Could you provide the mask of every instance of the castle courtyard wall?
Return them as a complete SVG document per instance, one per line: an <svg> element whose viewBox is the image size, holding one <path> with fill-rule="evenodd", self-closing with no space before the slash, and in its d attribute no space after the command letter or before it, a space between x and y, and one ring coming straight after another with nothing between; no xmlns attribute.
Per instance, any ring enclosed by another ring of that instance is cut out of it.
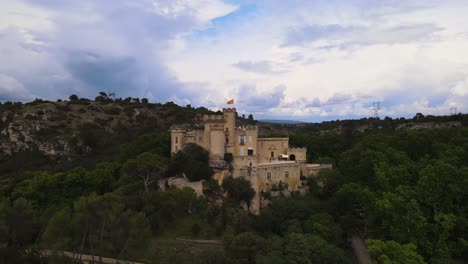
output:
<svg viewBox="0 0 468 264"><path fill-rule="evenodd" d="M258 164L257 168L258 182L258 190L263 191L268 191L272 188L273 184L287 183L289 190L295 190L299 188L301 184L300 175L301 177L300 169L300 165L294 162L290 161L286 161L284 162L277 162Z"/></svg>
<svg viewBox="0 0 468 264"><path fill-rule="evenodd" d="M258 163L266 163L272 161L278 160L278 156L282 154L287 155L289 147L289 138L258 138L258 152L259 158ZM271 156L273 151L273 157Z"/></svg>

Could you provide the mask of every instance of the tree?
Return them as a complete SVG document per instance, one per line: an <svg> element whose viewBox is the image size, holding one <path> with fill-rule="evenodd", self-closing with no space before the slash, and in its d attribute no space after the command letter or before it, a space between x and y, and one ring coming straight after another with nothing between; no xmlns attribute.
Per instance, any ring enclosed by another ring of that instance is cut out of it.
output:
<svg viewBox="0 0 468 264"><path fill-rule="evenodd" d="M380 264L397 264L401 263L410 264L424 264L426 263L421 256L417 253L415 244L408 244L402 245L394 241L390 241L374 240L371 239L366 241L368 248L369 252L374 259Z"/></svg>
<svg viewBox="0 0 468 264"><path fill-rule="evenodd" d="M146 152L137 156L135 159L130 159L124 164L123 168L126 173L133 178L141 179L143 183L144 188L147 193L149 192L153 184L162 176L166 173L167 167L167 161L163 158L158 155Z"/></svg>
<svg viewBox="0 0 468 264"><path fill-rule="evenodd" d="M427 230L427 221L418 202L413 198L409 197L400 186L400 193L393 193L385 192L380 199L376 200L374 213L375 220L379 230L388 237L392 239L400 242L417 244L419 242L425 242L424 237Z"/></svg>
<svg viewBox="0 0 468 264"><path fill-rule="evenodd" d="M226 254L228 258L235 261L240 264L254 264L257 254L265 253L267 250L267 243L265 239L253 233L247 232L238 235L227 241L225 246Z"/></svg>
<svg viewBox="0 0 468 264"><path fill-rule="evenodd" d="M249 114L248 116L248 120L247 120L249 124L255 124L255 122L252 114Z"/></svg>
<svg viewBox="0 0 468 264"><path fill-rule="evenodd" d="M340 235L340 231L337 225L336 225L332 216L326 213L319 213L310 216L304 223L304 231L307 233L319 236L324 239L328 241L336 241Z"/></svg>
<svg viewBox="0 0 468 264"><path fill-rule="evenodd" d="M5 245L10 248L14 248L21 249L33 242L36 234L37 236L38 228L37 222L38 212L33 207L32 203L23 198L19 198L11 204L8 200L0 200L0 246Z"/></svg>
<svg viewBox="0 0 468 264"><path fill-rule="evenodd" d="M228 197L230 198L238 204L245 202L249 207L251 202L251 201L255 195L255 190L251 186L251 182L243 178L235 178L229 177L224 179L222 185L224 189L228 193Z"/></svg>
<svg viewBox="0 0 468 264"><path fill-rule="evenodd" d="M232 153L225 153L224 155L224 159L228 164L232 163L232 162L234 158Z"/></svg>
<svg viewBox="0 0 468 264"><path fill-rule="evenodd" d="M223 251L219 250L210 249L210 250L200 252L200 255L195 259L194 260L196 264L227 264L226 257Z"/></svg>
<svg viewBox="0 0 468 264"><path fill-rule="evenodd" d="M342 212L342 223L345 229L351 232L361 232L365 230L368 222L368 216L373 207L376 195L367 188L355 183L344 184L337 192L335 199L335 210Z"/></svg>
<svg viewBox="0 0 468 264"><path fill-rule="evenodd" d="M74 95L70 95L69 98L70 101L77 101L79 99L77 95L73 94Z"/></svg>
<svg viewBox="0 0 468 264"><path fill-rule="evenodd" d="M148 104L149 100L146 98L142 98L141 101L141 103L146 104Z"/></svg>
<svg viewBox="0 0 468 264"><path fill-rule="evenodd" d="M96 102L107 102L112 101L112 99L107 93L103 92L99 92L99 94L95 99Z"/></svg>
<svg viewBox="0 0 468 264"><path fill-rule="evenodd" d="M54 215L50 220L45 231L42 241L45 247L60 250L70 250L76 252L89 252L94 256L99 256L99 261L102 262L102 256L115 256L116 258L129 257L134 257L140 254L144 251L150 236L149 222L143 213L136 213L126 209L120 198L116 195L111 193L100 196L93 194L81 198L75 202L72 209L65 208Z"/></svg>
<svg viewBox="0 0 468 264"><path fill-rule="evenodd" d="M170 225L173 226L175 222L188 216L198 214L204 212L207 206L206 200L202 197L198 197L192 189L188 188L181 189L175 188L171 188L163 192L153 192L148 194L143 197L144 201L137 205L142 206L141 211L145 213L150 221L153 234L157 234L161 231L165 229L166 225Z"/></svg>
<svg viewBox="0 0 468 264"><path fill-rule="evenodd" d="M424 118L424 115L422 113L418 113L412 118L415 120L420 120Z"/></svg>
<svg viewBox="0 0 468 264"><path fill-rule="evenodd" d="M172 158L169 165L168 174L172 176L186 176L188 180L193 181L206 180L210 179L214 172L209 165L209 152L203 148L193 143L189 143L191 144L186 145L182 150L177 152Z"/></svg>

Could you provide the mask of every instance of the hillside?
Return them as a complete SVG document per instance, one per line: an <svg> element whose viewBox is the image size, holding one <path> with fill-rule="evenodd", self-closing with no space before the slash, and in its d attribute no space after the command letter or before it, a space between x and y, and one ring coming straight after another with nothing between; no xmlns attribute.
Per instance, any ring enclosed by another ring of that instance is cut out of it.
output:
<svg viewBox="0 0 468 264"><path fill-rule="evenodd" d="M354 263L348 237L359 236L364 240L372 257L377 260L388 256L396 263L460 263L468 257L467 237L468 165L468 128L464 127L466 115L443 117L418 117L412 120L368 119L324 122L319 124L279 125L258 122L262 135L289 135L290 145L307 147L307 161L335 164L334 170L325 170L303 182L307 193L283 193L280 187L259 195L270 204L261 210L260 215L252 215L244 208L256 193L247 179L227 177L220 186L212 179L213 171L209 167L208 152L199 146L191 145L170 158L170 137L168 130L172 124L198 123L205 108L180 107L172 103L152 104L133 99L124 100L99 97L94 102L86 99L57 102L36 101L28 104L1 104L1 110L0 217L0 262L27 258L27 254L46 249L132 260L144 263L230 263L240 259L245 263L288 263L297 259L296 263ZM185 175L190 181L207 180L202 186L204 196L198 196L190 189L162 188L156 183L175 175ZM217 245L193 245L186 241L217 241ZM255 120L238 118L239 124L251 124ZM62 260L49 259L47 263L68 263ZM15 263L40 263L24 260Z"/></svg>
<svg viewBox="0 0 468 264"><path fill-rule="evenodd" d="M4 165L14 157L21 160L23 156L32 156L49 164L66 163L78 158L106 159L119 145L130 142L139 136L148 133L167 131L172 124L191 122L209 110L203 108L181 107L173 103L157 104L143 103L138 100L102 99L98 101L84 99L54 102L38 100L26 104L14 103L5 103L0 106L0 168L5 169ZM28 163L21 166L28 167Z"/></svg>
<svg viewBox="0 0 468 264"><path fill-rule="evenodd" d="M113 99L102 93L94 100L70 96L71 100L52 102L38 99L25 104L7 102L0 105L0 175L16 173L23 170L43 168L57 171L70 168L76 165L79 159L79 164L86 167L92 167L98 161L110 160L120 145L134 141L144 134L166 132L172 125L199 122L203 114L211 111L205 108L182 107L170 102L164 104L150 103L145 99L132 98L120 99ZM258 121L261 136L315 134L327 134L332 135L358 131L362 132L376 130L388 131L467 126L468 115L444 116L426 116L419 114L412 119L399 118L395 119L388 118L382 119L365 118L358 120L340 120L315 123L282 124ZM248 124L254 121L238 117L239 124Z"/></svg>

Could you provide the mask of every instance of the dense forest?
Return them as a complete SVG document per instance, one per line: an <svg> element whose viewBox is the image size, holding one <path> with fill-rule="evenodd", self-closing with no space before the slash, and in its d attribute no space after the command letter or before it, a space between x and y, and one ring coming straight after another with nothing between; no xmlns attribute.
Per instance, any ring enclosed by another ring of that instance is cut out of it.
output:
<svg viewBox="0 0 468 264"><path fill-rule="evenodd" d="M249 201L253 195L249 182L241 179L228 179L220 186L210 178L213 172L208 165L208 152L193 145L171 158L168 126L160 121L133 120L133 125L140 124L138 130L109 131L100 126L80 126L79 138L91 148L82 147L67 158L50 159L32 149L3 156L0 165L0 263L77 263L59 256L44 257L43 250L69 251L96 256L96 262L101 256L151 263L355 263L349 240L354 234L364 238L375 263L463 263L468 257L468 132L467 126L430 129L400 130L371 126L365 131L350 129L337 133L320 133L297 127L289 135L291 145L308 148L308 161L319 163L334 163L334 169L321 171L317 177L308 179L309 194L277 198L257 216L242 209L242 204ZM169 104L152 106L146 101L131 99L118 101L123 110L130 107L163 109L164 114L171 110L172 123L188 122L207 110ZM206 195L200 198L190 189L170 188L164 192L159 190L157 180L180 173L192 180L206 179ZM81 108L109 104L112 99L102 95L91 103L73 97L65 104L79 104ZM209 245L190 244L179 239L199 239L220 241ZM281 133L289 128L270 125L271 133ZM10 111L14 104L3 104L0 111Z"/></svg>

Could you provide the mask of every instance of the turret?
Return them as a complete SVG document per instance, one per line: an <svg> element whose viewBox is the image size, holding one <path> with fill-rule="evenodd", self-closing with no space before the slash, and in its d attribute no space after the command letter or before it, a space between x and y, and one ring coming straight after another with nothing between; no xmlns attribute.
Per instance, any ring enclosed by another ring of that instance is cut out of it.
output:
<svg viewBox="0 0 468 264"><path fill-rule="evenodd" d="M235 129L236 113L236 109L234 108L223 108L223 113L225 121L225 126L226 146L226 152L228 153L232 153L234 152L233 145L235 141Z"/></svg>
<svg viewBox="0 0 468 264"><path fill-rule="evenodd" d="M182 129L174 128L175 129L171 129L171 153L175 153L183 148L185 140L185 138L186 130Z"/></svg>

